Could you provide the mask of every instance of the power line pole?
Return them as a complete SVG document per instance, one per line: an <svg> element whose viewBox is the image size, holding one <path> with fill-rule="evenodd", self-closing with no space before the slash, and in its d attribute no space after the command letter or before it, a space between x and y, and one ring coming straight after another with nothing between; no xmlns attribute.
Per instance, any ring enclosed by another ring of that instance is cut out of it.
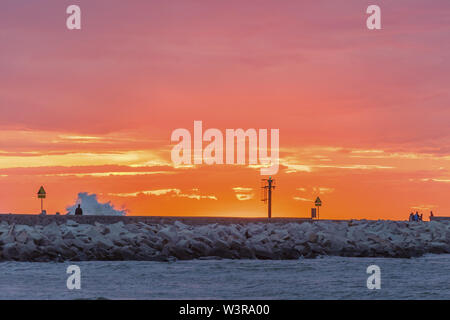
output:
<svg viewBox="0 0 450 320"><path fill-rule="evenodd" d="M262 179L262 187L261 187L263 192L262 201L266 202L267 200L268 204L268 218L270 219L272 216L272 189L275 189L275 184L274 186L275 181L270 176L269 179Z"/></svg>

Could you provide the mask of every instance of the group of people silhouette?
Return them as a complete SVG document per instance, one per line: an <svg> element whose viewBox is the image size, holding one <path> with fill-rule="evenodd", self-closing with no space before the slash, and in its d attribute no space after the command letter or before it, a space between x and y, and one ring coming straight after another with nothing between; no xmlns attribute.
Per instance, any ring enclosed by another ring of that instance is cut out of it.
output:
<svg viewBox="0 0 450 320"><path fill-rule="evenodd" d="M411 212L409 216L409 221L423 221L423 214L419 214L416 210L416 213ZM430 221L433 216L434 216L432 211L430 211Z"/></svg>
<svg viewBox="0 0 450 320"><path fill-rule="evenodd" d="M420 216L416 210L416 213L411 212L409 216L409 221L423 221L423 214L420 214Z"/></svg>

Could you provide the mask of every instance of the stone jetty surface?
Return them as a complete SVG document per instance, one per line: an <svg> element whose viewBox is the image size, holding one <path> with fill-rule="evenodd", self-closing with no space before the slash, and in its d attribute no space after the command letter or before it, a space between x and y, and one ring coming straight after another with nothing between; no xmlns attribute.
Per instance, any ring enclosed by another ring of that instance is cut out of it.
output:
<svg viewBox="0 0 450 320"><path fill-rule="evenodd" d="M75 261L98 260L142 260L163 261L197 259L284 259L313 258L320 255L328 255L358 257L383 257L408 258L430 253L450 253L450 221L413 222L352 220L348 221L313 221L298 219L266 219L143 217L46 216L26 215L0 215L0 261Z"/></svg>

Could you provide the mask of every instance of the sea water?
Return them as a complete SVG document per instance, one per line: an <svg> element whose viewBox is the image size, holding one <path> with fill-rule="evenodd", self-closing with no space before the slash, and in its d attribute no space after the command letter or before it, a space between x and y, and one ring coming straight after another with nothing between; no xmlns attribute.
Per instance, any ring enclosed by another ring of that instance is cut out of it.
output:
<svg viewBox="0 0 450 320"><path fill-rule="evenodd" d="M446 255L427 255L422 257L409 259L327 257L286 261L260 260L200 260L165 262L147 262L125 261L107 262L103 261L52 263L0 262L0 299L193 299L356 299L450 299L450 255ZM379 265L381 272L381 290L371 290L367 289L367 268L371 265ZM67 278L71 275L66 273L68 265L79 265L81 273L81 290L69 290L66 284Z"/></svg>

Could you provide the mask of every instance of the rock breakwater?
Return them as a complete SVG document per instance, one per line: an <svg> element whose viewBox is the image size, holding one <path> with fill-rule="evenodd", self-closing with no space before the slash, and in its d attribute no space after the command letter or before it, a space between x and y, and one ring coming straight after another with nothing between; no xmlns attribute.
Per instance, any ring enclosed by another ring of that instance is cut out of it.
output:
<svg viewBox="0 0 450 320"><path fill-rule="evenodd" d="M54 222L44 225L33 226L4 221L0 222L0 261L69 261L104 260L146 260L167 261L177 259L284 259L313 258L319 255L328 255L358 257L385 257L406 258L418 256L428 253L450 253L450 221L429 222L369 221L362 220L340 221L290 222L284 223L273 222L235 223L186 224L175 220L170 223L158 223L154 224L141 222L131 223L116 222L111 224L105 223L82 224L74 220L67 219L61 225Z"/></svg>

